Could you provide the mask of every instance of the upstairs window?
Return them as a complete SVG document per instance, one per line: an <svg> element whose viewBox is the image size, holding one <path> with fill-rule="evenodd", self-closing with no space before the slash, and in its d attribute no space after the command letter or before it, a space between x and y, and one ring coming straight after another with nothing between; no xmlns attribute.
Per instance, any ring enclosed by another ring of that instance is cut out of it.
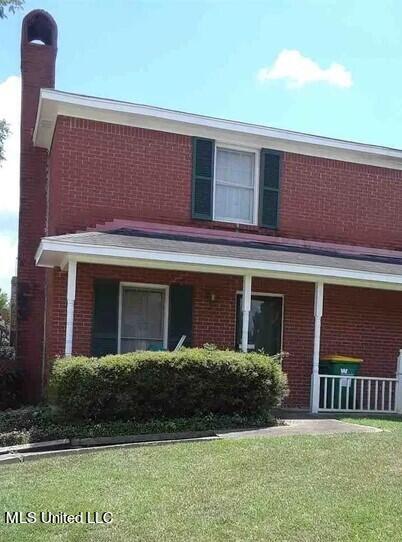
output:
<svg viewBox="0 0 402 542"><path fill-rule="evenodd" d="M216 147L215 185L214 212L214 219L217 220L251 224L255 222L256 168L256 153L243 151L220 147Z"/></svg>
<svg viewBox="0 0 402 542"><path fill-rule="evenodd" d="M193 144L192 216L196 219L224 221L239 224L252 224L274 229L278 229L278 223L280 200L280 184L282 169L282 152L266 149L251 150L216 144L215 140L193 137Z"/></svg>

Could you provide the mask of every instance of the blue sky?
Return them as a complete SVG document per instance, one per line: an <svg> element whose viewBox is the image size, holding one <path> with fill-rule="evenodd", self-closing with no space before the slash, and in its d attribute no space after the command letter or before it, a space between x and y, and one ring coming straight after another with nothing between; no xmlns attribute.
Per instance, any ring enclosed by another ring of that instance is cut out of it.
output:
<svg viewBox="0 0 402 542"><path fill-rule="evenodd" d="M18 123L18 78L20 61L19 54L20 25L24 14L35 8L47 9L54 17L59 27L59 46L56 81L56 88L74 92L109 97L334 137L402 148L402 100L402 2L398 0L337 0L191 1L67 0L35 2L28 0L23 11L0 23L0 116L6 116L15 130L7 149L8 163L0 169L0 248L2 255L0 266L0 287L9 291L9 279L14 267L18 202L18 140L14 126Z"/></svg>

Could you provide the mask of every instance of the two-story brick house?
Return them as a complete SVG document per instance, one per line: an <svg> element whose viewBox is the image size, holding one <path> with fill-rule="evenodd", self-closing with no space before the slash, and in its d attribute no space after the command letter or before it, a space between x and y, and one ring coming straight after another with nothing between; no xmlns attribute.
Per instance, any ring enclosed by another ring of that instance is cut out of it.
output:
<svg viewBox="0 0 402 542"><path fill-rule="evenodd" d="M268 353L289 352L283 363L290 385L289 406L308 408L313 394L318 398L318 359L323 354L345 353L363 358L362 375L394 377L398 350L402 344L402 151L314 136L226 120L53 90L58 31L52 18L43 11L33 11L24 18L22 36L21 200L18 269L18 357L25 371L28 395L36 398L44 389L49 361L56 356L73 353L98 355L142 349L173 348L184 334L187 346L214 343L222 348L263 349Z"/></svg>

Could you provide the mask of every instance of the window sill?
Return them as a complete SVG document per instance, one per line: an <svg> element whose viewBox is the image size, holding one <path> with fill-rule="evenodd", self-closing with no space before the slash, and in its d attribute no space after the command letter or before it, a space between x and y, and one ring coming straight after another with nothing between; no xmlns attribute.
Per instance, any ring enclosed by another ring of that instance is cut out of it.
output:
<svg viewBox="0 0 402 542"><path fill-rule="evenodd" d="M192 222L198 226L204 227L210 229L220 229L229 231L233 231L249 233L263 233L266 235L270 235L274 236L278 235L278 227L268 227L255 224L240 223L218 220L205 220L194 218L193 217Z"/></svg>

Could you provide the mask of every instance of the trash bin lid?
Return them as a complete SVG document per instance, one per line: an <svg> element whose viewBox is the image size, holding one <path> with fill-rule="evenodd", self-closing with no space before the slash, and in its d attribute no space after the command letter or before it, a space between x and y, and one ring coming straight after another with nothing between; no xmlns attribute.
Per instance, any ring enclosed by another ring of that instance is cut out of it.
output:
<svg viewBox="0 0 402 542"><path fill-rule="evenodd" d="M349 356L334 354L336 355L329 355L320 357L320 361L336 362L349 363L362 363L364 359L351 356Z"/></svg>

